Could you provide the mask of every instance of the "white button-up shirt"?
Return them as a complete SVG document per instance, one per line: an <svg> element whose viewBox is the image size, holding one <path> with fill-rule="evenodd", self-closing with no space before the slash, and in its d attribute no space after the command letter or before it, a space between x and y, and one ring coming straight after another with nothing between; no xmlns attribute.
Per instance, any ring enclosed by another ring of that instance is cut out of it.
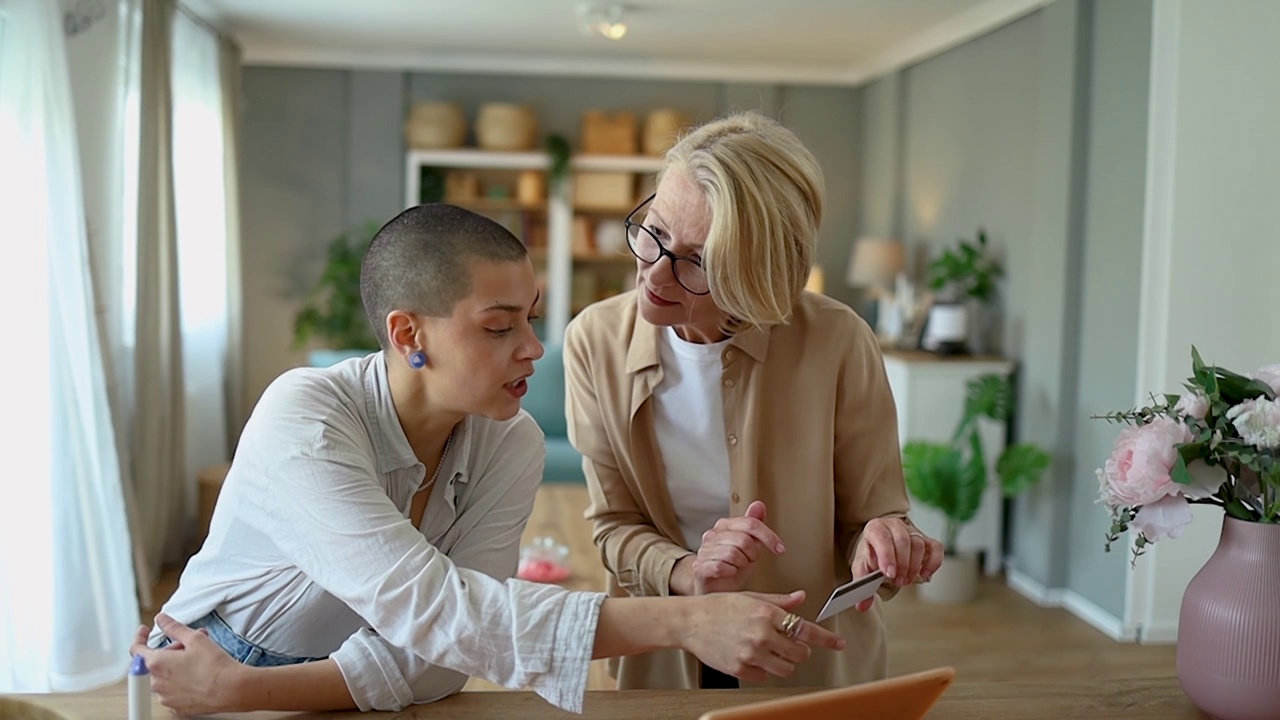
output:
<svg viewBox="0 0 1280 720"><path fill-rule="evenodd" d="M529 687L560 708L580 713L603 593L570 593L558 587L509 579L517 568L520 539L533 505L545 461L544 435L527 412L503 423L470 416L458 428L418 528L408 518L412 498L426 479L426 467L416 458L399 423L389 389L384 355L379 353L324 369L304 368L284 372L263 394L244 430L202 549L190 560L164 612L187 624L215 611L241 636L264 649L292 656L329 656L337 663L360 710L393 710L439 699L460 690L470 675L513 688ZM152 646L162 635L153 629Z"/></svg>

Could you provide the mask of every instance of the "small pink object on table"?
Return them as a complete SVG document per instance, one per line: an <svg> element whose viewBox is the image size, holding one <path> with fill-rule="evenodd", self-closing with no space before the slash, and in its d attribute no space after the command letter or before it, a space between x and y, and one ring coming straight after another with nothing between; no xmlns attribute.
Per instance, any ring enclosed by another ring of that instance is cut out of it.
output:
<svg viewBox="0 0 1280 720"><path fill-rule="evenodd" d="M523 580L547 583L557 583L568 579L572 573L568 566L568 548L550 538L540 537L534 539L531 544L521 549L521 557L516 576Z"/></svg>

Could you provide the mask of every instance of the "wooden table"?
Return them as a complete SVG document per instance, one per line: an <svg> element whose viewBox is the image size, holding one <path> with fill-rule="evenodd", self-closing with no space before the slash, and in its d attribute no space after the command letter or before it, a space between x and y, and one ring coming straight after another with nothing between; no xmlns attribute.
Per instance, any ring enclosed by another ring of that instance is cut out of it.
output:
<svg viewBox="0 0 1280 720"><path fill-rule="evenodd" d="M1123 718L1137 720L1205 719L1188 701L1174 677L1167 678L1113 681L1091 685L1035 682L966 683L958 679L928 715L931 720L986 720L990 718L1016 718L1020 720L1044 720L1062 718ZM702 713L714 709L774 698L803 691L794 689L751 689L711 691L589 691L582 718L606 718L613 720L697 719ZM293 718L314 717L329 720L375 720L381 717L464 720L519 718L525 720L567 720L578 716L556 709L531 692L465 692L438 703L413 707L401 713L331 713L316 715L271 713L224 716L230 718ZM123 684L87 693L27 697L77 720L127 720L128 706ZM153 720L163 720L171 716L156 702L152 709Z"/></svg>

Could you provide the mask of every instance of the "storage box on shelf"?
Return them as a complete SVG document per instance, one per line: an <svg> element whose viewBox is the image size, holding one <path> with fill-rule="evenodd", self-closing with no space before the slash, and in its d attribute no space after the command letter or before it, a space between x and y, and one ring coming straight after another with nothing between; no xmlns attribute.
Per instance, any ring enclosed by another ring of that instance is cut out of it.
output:
<svg viewBox="0 0 1280 720"><path fill-rule="evenodd" d="M482 213L502 222L527 243L539 272L545 274L543 340L559 345L569 319L585 305L626 289L634 279L634 260L627 250L621 224L627 213L652 189L652 177L661 166L660 158L638 155L576 155L571 162L571 171L555 188L544 178L544 199L536 204L519 190L522 176L530 184L526 171L547 172L551 164L548 154L541 152L498 152L467 148L408 151L406 161L406 207L422 202L424 168L434 168L445 174L445 200ZM629 178L589 189L586 197L603 201L578 204L577 182L596 173ZM453 172L473 173L476 180L452 180L456 193L449 194ZM575 232L583 237L575 244Z"/></svg>

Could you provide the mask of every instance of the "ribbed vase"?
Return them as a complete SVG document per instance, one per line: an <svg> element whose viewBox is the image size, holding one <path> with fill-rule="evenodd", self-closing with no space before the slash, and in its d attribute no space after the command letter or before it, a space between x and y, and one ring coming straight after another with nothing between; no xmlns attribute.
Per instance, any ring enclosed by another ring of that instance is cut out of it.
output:
<svg viewBox="0 0 1280 720"><path fill-rule="evenodd" d="M1181 605L1176 658L1178 678L1189 699L1202 711L1219 720L1280 720L1280 525L1256 523L1234 519L1225 515L1221 536L1215 552L1187 586Z"/></svg>

